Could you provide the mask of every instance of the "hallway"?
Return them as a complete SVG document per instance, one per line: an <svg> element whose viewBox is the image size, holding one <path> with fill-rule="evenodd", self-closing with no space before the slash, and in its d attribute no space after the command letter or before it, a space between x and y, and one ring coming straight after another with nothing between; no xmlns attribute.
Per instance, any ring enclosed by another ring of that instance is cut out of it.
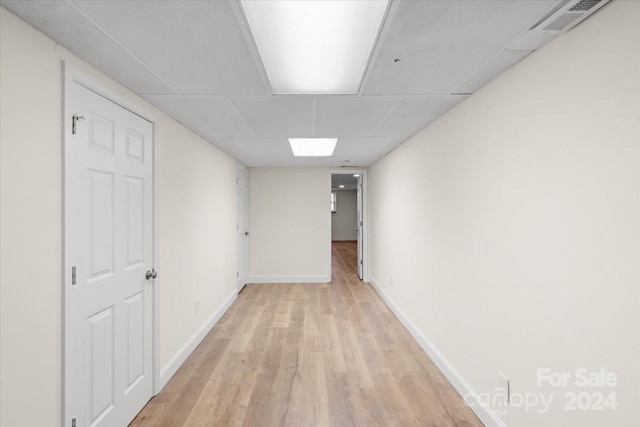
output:
<svg viewBox="0 0 640 427"><path fill-rule="evenodd" d="M131 426L298 426L483 426L415 341L371 288L358 279L356 271L356 242L334 242L332 249L332 284L275 284L246 286L233 305L202 342L159 395L152 399L133 422Z"/></svg>

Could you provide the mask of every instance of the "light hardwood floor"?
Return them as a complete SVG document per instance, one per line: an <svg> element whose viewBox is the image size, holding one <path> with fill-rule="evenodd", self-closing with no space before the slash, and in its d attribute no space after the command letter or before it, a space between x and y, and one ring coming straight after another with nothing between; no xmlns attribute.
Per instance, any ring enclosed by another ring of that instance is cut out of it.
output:
<svg viewBox="0 0 640 427"><path fill-rule="evenodd" d="M331 284L274 284L246 286L237 300L201 343L160 394L152 399L130 425L135 427L150 426L257 426L482 426L482 424L371 287L358 279L356 272L356 242L333 242L333 279Z"/></svg>

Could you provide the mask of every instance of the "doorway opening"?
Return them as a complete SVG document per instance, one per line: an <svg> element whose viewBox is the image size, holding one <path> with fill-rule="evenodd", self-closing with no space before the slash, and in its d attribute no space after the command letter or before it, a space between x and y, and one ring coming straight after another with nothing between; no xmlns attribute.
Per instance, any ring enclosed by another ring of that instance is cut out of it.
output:
<svg viewBox="0 0 640 427"><path fill-rule="evenodd" d="M331 171L330 203L331 211L331 228L330 249L333 254L332 263L340 263L341 270L353 271L362 280L367 281L366 242L367 235L366 230L366 170L351 170Z"/></svg>
<svg viewBox="0 0 640 427"><path fill-rule="evenodd" d="M248 169L243 165L238 163L236 166L237 206L237 290L239 294L248 282L249 260L249 202Z"/></svg>
<svg viewBox="0 0 640 427"><path fill-rule="evenodd" d="M64 68L63 157L64 206L63 275L63 398L63 425L102 426L127 425L155 393L159 376L156 347L157 343L158 265L156 257L156 167L155 122L145 111L139 112L106 92L90 78L65 64Z"/></svg>

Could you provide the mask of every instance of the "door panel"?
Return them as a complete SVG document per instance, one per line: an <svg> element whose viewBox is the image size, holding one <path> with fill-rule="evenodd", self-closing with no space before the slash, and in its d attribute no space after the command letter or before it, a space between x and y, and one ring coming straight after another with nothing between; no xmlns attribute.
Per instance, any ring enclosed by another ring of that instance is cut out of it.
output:
<svg viewBox="0 0 640 427"><path fill-rule="evenodd" d="M112 156L114 155L115 139L115 122L112 120L101 116L95 113L92 113L89 120L90 131L89 144L90 149Z"/></svg>
<svg viewBox="0 0 640 427"><path fill-rule="evenodd" d="M144 135L139 133L134 130L127 128L126 131L126 153L129 159L143 163L144 163Z"/></svg>
<svg viewBox="0 0 640 427"><path fill-rule="evenodd" d="M88 266L89 275L87 283L92 285L104 282L114 274L115 253L114 205L114 173L102 171L90 170L87 172L89 185L87 223L88 254L89 258Z"/></svg>
<svg viewBox="0 0 640 427"><path fill-rule="evenodd" d="M144 356L145 352L144 345L144 298L143 292L140 292L126 299L127 348L126 350L127 356L127 387L125 394L126 396L136 384L144 375Z"/></svg>
<svg viewBox="0 0 640 427"><path fill-rule="evenodd" d="M238 167L236 176L237 186L237 250L238 291L240 291L247 282L249 266L249 229L248 210L249 206L248 183L248 173L246 169L242 167Z"/></svg>
<svg viewBox="0 0 640 427"><path fill-rule="evenodd" d="M357 240L357 261L358 275L361 280L363 279L363 191L362 176L359 175L357 185L357 227L358 231Z"/></svg>
<svg viewBox="0 0 640 427"><path fill-rule="evenodd" d="M126 207L127 231L126 235L127 245L127 270L144 264L144 190L144 180L136 177L126 176L126 190L127 194L126 201Z"/></svg>
<svg viewBox="0 0 640 427"><path fill-rule="evenodd" d="M91 342L89 348L89 357L91 362L89 384L89 406L91 410L90 422L94 426L97 421L103 418L113 409L114 403L115 367L114 328L114 307L109 307L88 318L91 334Z"/></svg>
<svg viewBox="0 0 640 427"><path fill-rule="evenodd" d="M65 120L71 121L72 114L81 117L76 123L76 133L67 132L65 140L65 268L67 273L75 266L76 284L65 279L65 424L75 417L77 426L106 427L127 425L152 396L152 281L145 280L145 271L153 269L153 207L152 124L77 83L73 83L68 91Z"/></svg>

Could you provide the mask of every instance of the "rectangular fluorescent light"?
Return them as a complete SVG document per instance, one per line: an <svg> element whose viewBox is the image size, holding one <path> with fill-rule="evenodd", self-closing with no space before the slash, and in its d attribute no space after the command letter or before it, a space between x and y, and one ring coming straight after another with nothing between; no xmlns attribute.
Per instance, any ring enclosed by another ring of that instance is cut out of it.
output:
<svg viewBox="0 0 640 427"><path fill-rule="evenodd" d="M328 157L332 156L337 143L338 138L289 138L288 140L294 156L299 157Z"/></svg>
<svg viewBox="0 0 640 427"><path fill-rule="evenodd" d="M242 6L272 87L274 94L356 94L359 87L386 11L389 0L306 0L302 1L284 0L241 0Z"/></svg>

